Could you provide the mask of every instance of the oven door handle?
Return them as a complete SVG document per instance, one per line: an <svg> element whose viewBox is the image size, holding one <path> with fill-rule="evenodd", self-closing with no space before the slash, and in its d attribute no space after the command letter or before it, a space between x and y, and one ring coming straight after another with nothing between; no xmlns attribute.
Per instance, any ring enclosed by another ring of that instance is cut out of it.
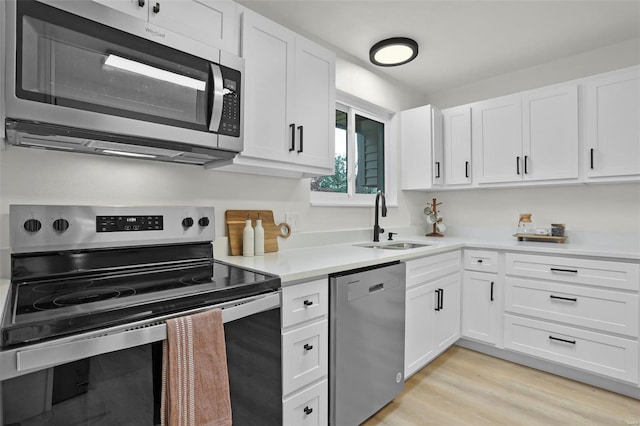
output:
<svg viewBox="0 0 640 426"><path fill-rule="evenodd" d="M164 340L167 338L166 324L156 322L171 318L169 316L154 320L153 325L132 324L126 329L110 334L91 336L83 339L57 344L43 344L40 348L16 350L17 371L22 372L52 367L57 365L106 353ZM265 296L263 295L234 302L186 311L179 316L202 312L214 308L222 308L223 323L231 322L254 314L280 307L280 291Z"/></svg>

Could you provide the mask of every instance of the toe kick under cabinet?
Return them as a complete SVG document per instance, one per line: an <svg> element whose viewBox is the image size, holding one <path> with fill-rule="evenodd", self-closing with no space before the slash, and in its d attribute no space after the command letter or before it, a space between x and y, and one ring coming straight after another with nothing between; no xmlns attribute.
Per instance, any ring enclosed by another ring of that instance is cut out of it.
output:
<svg viewBox="0 0 640 426"><path fill-rule="evenodd" d="M638 348L640 266L638 262L605 260L516 253L505 253L505 312L504 344L505 348L552 361L630 383L638 384L639 355Z"/></svg>
<svg viewBox="0 0 640 426"><path fill-rule="evenodd" d="M282 287L282 316L283 422L283 426L313 426L328 425L328 311L329 299L328 278Z"/></svg>

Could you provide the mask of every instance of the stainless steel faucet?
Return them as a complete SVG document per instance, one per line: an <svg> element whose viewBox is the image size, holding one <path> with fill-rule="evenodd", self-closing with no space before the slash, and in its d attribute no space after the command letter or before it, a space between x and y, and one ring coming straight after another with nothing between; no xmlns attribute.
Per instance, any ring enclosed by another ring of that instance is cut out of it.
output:
<svg viewBox="0 0 640 426"><path fill-rule="evenodd" d="M379 237L380 233L384 233L384 229L379 226L379 205L380 197L382 200L382 212L381 210L382 217L387 217L387 210L385 196L383 190L378 190L375 200L375 219L373 231L373 242L379 242Z"/></svg>

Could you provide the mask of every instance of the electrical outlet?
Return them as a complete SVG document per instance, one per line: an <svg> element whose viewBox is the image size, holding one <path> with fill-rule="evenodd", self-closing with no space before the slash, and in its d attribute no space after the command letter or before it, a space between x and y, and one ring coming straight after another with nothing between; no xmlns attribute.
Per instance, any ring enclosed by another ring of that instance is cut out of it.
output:
<svg viewBox="0 0 640 426"><path fill-rule="evenodd" d="M297 213L285 213L285 222L289 225L291 232L295 232L298 231L300 220L299 214Z"/></svg>

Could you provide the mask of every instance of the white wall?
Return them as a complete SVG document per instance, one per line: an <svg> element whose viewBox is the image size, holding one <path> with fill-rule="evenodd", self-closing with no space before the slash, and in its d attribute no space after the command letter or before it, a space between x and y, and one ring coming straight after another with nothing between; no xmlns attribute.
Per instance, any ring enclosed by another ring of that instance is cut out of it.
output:
<svg viewBox="0 0 640 426"><path fill-rule="evenodd" d="M640 39L633 39L624 42L567 57L551 62L482 80L470 83L461 87L427 95L426 102L444 109L450 107L500 96L588 76L635 65L640 63Z"/></svg>
<svg viewBox="0 0 640 426"><path fill-rule="evenodd" d="M468 227L483 228L488 232L495 232L501 235L494 235L498 239L510 238L517 225L520 213L532 213L532 219L535 226L549 227L551 223L565 223L571 240L577 242L577 238L571 238L572 234L584 242L586 233L595 233L600 238L619 238L621 234L640 236L640 183L622 184L580 185L565 187L547 187L512 189L486 189L429 193L422 204L417 204L411 213L417 224L425 221L422 210L433 196L441 202L440 211L451 232L459 235L469 231Z"/></svg>

